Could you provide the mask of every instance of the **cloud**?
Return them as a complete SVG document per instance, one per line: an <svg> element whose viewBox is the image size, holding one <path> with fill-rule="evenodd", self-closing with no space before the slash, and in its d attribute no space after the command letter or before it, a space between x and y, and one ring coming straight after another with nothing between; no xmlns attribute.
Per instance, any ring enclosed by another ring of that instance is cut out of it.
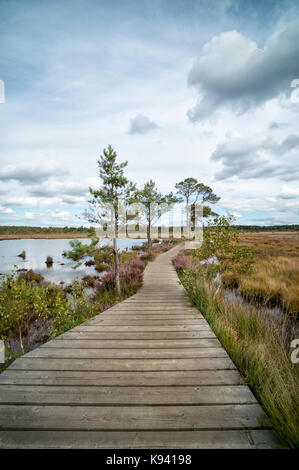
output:
<svg viewBox="0 0 299 470"><path fill-rule="evenodd" d="M135 117L135 118L131 119L131 121L129 130L129 134L133 135L135 134L139 134L143 135L148 133L149 132L158 128L159 126L153 121L152 121L146 116L140 114Z"/></svg>
<svg viewBox="0 0 299 470"><path fill-rule="evenodd" d="M26 220L33 220L35 217L35 213L33 212L25 212L24 216Z"/></svg>
<svg viewBox="0 0 299 470"><path fill-rule="evenodd" d="M284 181L296 180L299 176L299 169L287 163L274 160L269 160L268 155L271 154L282 156L299 146L299 137L295 135L290 135L283 140L280 144L268 139L263 140L251 137L238 137L218 145L216 149L211 156L211 160L222 162L223 168L215 174L215 180L223 180L235 176L239 177L240 179L265 178L277 177Z"/></svg>
<svg viewBox="0 0 299 470"><path fill-rule="evenodd" d="M0 213L7 215L14 215L15 213L15 211L14 210L10 208L4 207L1 205L0 206Z"/></svg>
<svg viewBox="0 0 299 470"><path fill-rule="evenodd" d="M299 136L297 135L293 135L293 134L288 136L283 140L281 144L273 144L272 147L270 146L275 154L279 155L284 154L298 147L299 147Z"/></svg>
<svg viewBox="0 0 299 470"><path fill-rule="evenodd" d="M18 181L26 185L35 184L45 181L51 177L56 176L60 176L68 174L70 172L66 169L53 160L47 160L49 161L44 161L38 164L25 163L18 165L8 165L0 169L0 180L5 181L9 181L13 180Z"/></svg>
<svg viewBox="0 0 299 470"><path fill-rule="evenodd" d="M82 204L86 204L87 200L88 199L82 196L80 196L66 195L62 197L62 203L65 204L77 205Z"/></svg>
<svg viewBox="0 0 299 470"><path fill-rule="evenodd" d="M25 207L34 206L45 207L57 205L68 204L74 204L78 202L69 202L66 195L64 201L64 198L56 197L40 197L42 198L35 197L31 197L24 196L20 197L10 197L1 203L5 206ZM68 196L71 198L73 196Z"/></svg>
<svg viewBox="0 0 299 470"><path fill-rule="evenodd" d="M71 214L69 212L65 211L56 211L51 213L51 217L55 219L65 220L69 220L71 218Z"/></svg>
<svg viewBox="0 0 299 470"><path fill-rule="evenodd" d="M292 90L290 86L291 80L299 76L299 21L293 21L284 30L275 33L268 39L262 49L258 48L257 43L250 40L241 33L237 31L224 32L217 36L203 46L200 57L194 65L188 75L188 86L196 88L199 94L198 101L194 108L189 110L187 114L191 122L199 121L210 116L219 108L225 106L240 114L252 108L259 106L282 93L288 96Z"/></svg>
<svg viewBox="0 0 299 470"><path fill-rule="evenodd" d="M45 185L35 186L34 188L29 190L29 192L32 196L39 197L48 197L60 195L77 196L82 196L88 193L88 183L84 181L85 182L80 182L70 183L58 181L50 181Z"/></svg>
<svg viewBox="0 0 299 470"><path fill-rule="evenodd" d="M38 204L38 200L36 198L30 197L10 197L12 198L8 198L2 203L6 206L10 206L22 207L35 206Z"/></svg>
<svg viewBox="0 0 299 470"><path fill-rule="evenodd" d="M285 199L294 199L299 198L299 188L292 188L285 185L283 185L281 193L279 195L280 198Z"/></svg>

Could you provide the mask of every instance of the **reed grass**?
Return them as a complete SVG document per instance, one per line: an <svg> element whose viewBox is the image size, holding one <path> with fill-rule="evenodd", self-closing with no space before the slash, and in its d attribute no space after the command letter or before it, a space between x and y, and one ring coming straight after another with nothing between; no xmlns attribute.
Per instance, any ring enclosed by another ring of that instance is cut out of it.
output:
<svg viewBox="0 0 299 470"><path fill-rule="evenodd" d="M240 303L230 303L226 301L221 289L215 290L210 283L196 275L187 269L181 272L180 276L183 284L189 293L193 301L204 316L243 376L245 381L250 387L272 422L274 429L282 442L291 448L299 448L298 404L298 365L291 363L291 352L284 342L281 328L261 311L254 307L246 308Z"/></svg>

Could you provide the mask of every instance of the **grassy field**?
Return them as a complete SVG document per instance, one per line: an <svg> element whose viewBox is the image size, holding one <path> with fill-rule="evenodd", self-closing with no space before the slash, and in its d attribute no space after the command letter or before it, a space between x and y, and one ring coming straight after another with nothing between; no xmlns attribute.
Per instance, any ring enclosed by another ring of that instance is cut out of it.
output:
<svg viewBox="0 0 299 470"><path fill-rule="evenodd" d="M280 232L246 233L240 235L242 244L252 247L255 259L254 268L251 273L239 274L229 271L222 273L222 279L226 287L238 287L240 292L246 299L270 306L278 306L291 316L296 317L299 311L299 232Z"/></svg>

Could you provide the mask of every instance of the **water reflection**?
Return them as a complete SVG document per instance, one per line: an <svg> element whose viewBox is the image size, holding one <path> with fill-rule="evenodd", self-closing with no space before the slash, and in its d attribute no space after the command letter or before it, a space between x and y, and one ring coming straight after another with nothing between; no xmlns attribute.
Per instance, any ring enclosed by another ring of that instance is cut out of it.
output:
<svg viewBox="0 0 299 470"><path fill-rule="evenodd" d="M23 239L19 240L0 240L0 274L9 274L12 270L21 269L27 270L32 269L34 272L42 274L47 281L58 283L63 282L67 284L71 282L75 279L80 279L86 275L100 275L95 271L94 266L85 266L85 262L90 258L85 258L80 266L75 269L74 268L78 263L67 259L62 256L63 251L67 251L70 249L69 242L73 239ZM118 245L120 250L130 249L134 245L141 245L146 239L118 239ZM53 259L53 265L46 265L46 257L50 255ZM111 244L111 240L103 240L99 242L99 246ZM24 260L18 256L24 249L26 253L26 257ZM84 243L90 244L90 239L79 239Z"/></svg>

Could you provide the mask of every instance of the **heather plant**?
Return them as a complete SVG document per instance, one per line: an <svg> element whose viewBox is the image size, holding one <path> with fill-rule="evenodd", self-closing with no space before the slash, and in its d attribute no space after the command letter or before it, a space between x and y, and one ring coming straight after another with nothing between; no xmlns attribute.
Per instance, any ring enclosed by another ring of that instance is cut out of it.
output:
<svg viewBox="0 0 299 470"><path fill-rule="evenodd" d="M176 270L182 270L187 268L187 260L186 256L182 254L178 254L173 260L173 265Z"/></svg>
<svg viewBox="0 0 299 470"><path fill-rule="evenodd" d="M145 267L145 263L139 258L134 258L129 261L129 266L140 270L143 271Z"/></svg>

